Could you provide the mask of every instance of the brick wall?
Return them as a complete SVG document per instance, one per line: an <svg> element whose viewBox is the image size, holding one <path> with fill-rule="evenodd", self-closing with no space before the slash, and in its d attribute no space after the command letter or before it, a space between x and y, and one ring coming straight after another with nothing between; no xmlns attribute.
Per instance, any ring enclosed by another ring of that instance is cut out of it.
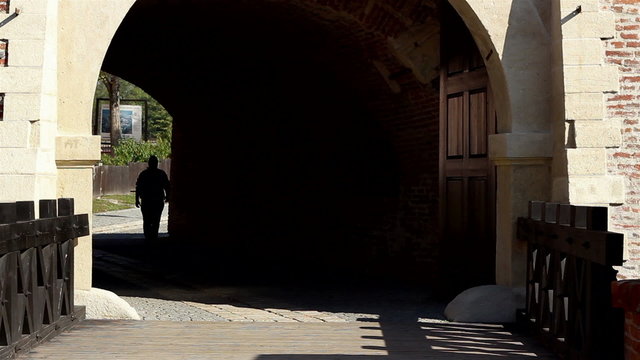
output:
<svg viewBox="0 0 640 360"><path fill-rule="evenodd" d="M609 149L608 156L608 174L624 176L626 196L624 204L611 207L612 217L611 229L625 234L628 259L620 272L620 278L640 277L640 120L640 0L608 0L603 2L603 8L614 12L616 17L616 28L615 37L605 42L605 54L607 63L618 65L620 88L618 93L605 94L606 106L605 115L608 119L622 122L622 143L620 147Z"/></svg>
<svg viewBox="0 0 640 360"><path fill-rule="evenodd" d="M393 147L399 166L400 187L398 197L384 202L372 225L360 229L373 247L370 251L384 254L391 260L388 269L411 272L420 278L432 281L438 277L440 245L438 220L439 102L439 90L428 84L420 83L411 71L394 56L387 38L396 38L413 26L425 22L431 17L437 17L439 11L435 2L420 0L387 1L383 0L360 1L344 0L316 0L308 3L306 10L316 15L317 19L341 17L349 33L340 38L350 39L351 45L362 48L369 67L373 61L383 65L392 76L393 88L385 84L380 73L371 71L372 77L355 79L363 89L372 89L365 101L372 114L382 125ZM320 8L311 4L319 4Z"/></svg>
<svg viewBox="0 0 640 360"><path fill-rule="evenodd" d="M8 66L8 40L4 39L0 39L0 67ZM5 95L4 93L0 93L0 121L4 121L4 99ZM0 1L0 11L2 11L2 4Z"/></svg>
<svg viewBox="0 0 640 360"><path fill-rule="evenodd" d="M397 260L415 267L420 276L430 277L433 281L438 273L439 250L438 205L438 177L439 95L436 89L418 83L412 73L397 79L402 92L396 95L386 92L383 98L371 105L377 110L373 113L382 119L385 129L389 135L398 158L401 181L401 189L397 209L387 215L393 224L384 235L389 239L389 249Z"/></svg>
<svg viewBox="0 0 640 360"><path fill-rule="evenodd" d="M0 39L0 67L3 67L8 65L8 40L4 39Z"/></svg>
<svg viewBox="0 0 640 360"><path fill-rule="evenodd" d="M437 2L421 0L395 0L391 1L385 0L314 0L307 2L306 6L316 12L318 11L317 6L313 5L320 5L331 9L333 13L343 14L347 14L358 22L368 31L377 32L386 36L394 37L407 29L412 25L422 23L430 17L436 16L437 10Z"/></svg>
<svg viewBox="0 0 640 360"><path fill-rule="evenodd" d="M397 166L399 185L397 197L366 200L367 206L361 206L358 211L367 219L352 218L356 228L353 234L362 245L360 252L368 252L377 264L381 264L379 271L394 278L411 278L416 281L433 281L438 277L440 245L438 221L439 90L431 85L419 83L414 75L393 54L386 36L392 36L405 29L392 20L401 18L404 25L421 20L426 11L410 13L419 18L403 17L402 11L394 11L389 7L377 8L378 16L365 16L363 9L354 5L348 13L360 23L361 27L353 26L348 19L343 19L344 34L337 36L343 43L340 48L362 48L362 58L350 60L360 62L368 71L358 72L358 77L349 79L351 83L357 84L355 93L360 95L373 120L380 123L388 140L392 146ZM392 77L393 86L385 81L382 74L374 67L373 62L383 65ZM403 2L404 12L422 2ZM338 54L335 66L340 67L340 62ZM331 25L335 32L337 26ZM429 13L434 14L431 7Z"/></svg>
<svg viewBox="0 0 640 360"><path fill-rule="evenodd" d="M624 336L624 355L625 360L640 360L640 281L636 280L628 280L626 281L618 281L612 283L612 303L613 307L623 309L625 313Z"/></svg>

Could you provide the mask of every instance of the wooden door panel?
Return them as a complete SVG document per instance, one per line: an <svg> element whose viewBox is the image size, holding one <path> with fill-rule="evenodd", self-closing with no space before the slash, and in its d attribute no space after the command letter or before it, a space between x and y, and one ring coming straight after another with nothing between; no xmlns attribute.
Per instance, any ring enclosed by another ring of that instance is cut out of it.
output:
<svg viewBox="0 0 640 360"><path fill-rule="evenodd" d="M489 225L490 217L488 213L489 209L488 202L489 201L488 197L488 177L468 177L467 194L467 210L468 226L470 229L474 229L475 246L477 249L477 244L484 244L487 239L483 238L487 235L487 230Z"/></svg>
<svg viewBox="0 0 640 360"><path fill-rule="evenodd" d="M451 10L443 20L441 82L441 110L440 137L441 141L440 170L443 241L443 250L447 265L445 270L449 278L448 285L452 285L449 290L460 291L472 286L495 282L495 168L488 158L488 135L495 133L495 113L487 73L478 51L464 24ZM464 263L463 271L458 267Z"/></svg>
<svg viewBox="0 0 640 360"><path fill-rule="evenodd" d="M464 97L462 93L458 94L454 94L449 96L447 100L447 158L458 158L464 156Z"/></svg>
<svg viewBox="0 0 640 360"><path fill-rule="evenodd" d="M454 239L459 240L464 237L464 216L464 206L465 182L463 177L451 177L446 179L446 185L447 211L446 217L447 221L446 225L447 231L447 235Z"/></svg>
<svg viewBox="0 0 640 360"><path fill-rule="evenodd" d="M469 126L469 157L479 157L487 155L487 142L488 138L487 133L487 93L486 88L478 91L470 92L469 99Z"/></svg>
<svg viewBox="0 0 640 360"><path fill-rule="evenodd" d="M460 73L453 76L454 77L447 78L447 93L450 94L466 91L471 91L478 90L483 88L487 88L488 82L488 75L484 69L478 69L478 71Z"/></svg>
<svg viewBox="0 0 640 360"><path fill-rule="evenodd" d="M466 57L464 53L464 47L459 46L452 49L451 50L448 57L447 74L450 76L463 72L466 68Z"/></svg>

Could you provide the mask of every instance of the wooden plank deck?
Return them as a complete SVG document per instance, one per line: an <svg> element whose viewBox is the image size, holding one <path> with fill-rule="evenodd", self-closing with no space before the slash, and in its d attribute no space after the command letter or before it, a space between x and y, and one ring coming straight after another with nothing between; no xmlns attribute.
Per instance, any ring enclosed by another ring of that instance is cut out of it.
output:
<svg viewBox="0 0 640 360"><path fill-rule="evenodd" d="M72 329L18 357L22 360L31 359L80 360L103 359L187 360L369 360L406 360L429 359L445 360L518 359L557 359L552 354L538 346L533 339L522 338L497 325L441 323L397 323L359 322L333 323L222 322L111 321L105 320L85 320Z"/></svg>

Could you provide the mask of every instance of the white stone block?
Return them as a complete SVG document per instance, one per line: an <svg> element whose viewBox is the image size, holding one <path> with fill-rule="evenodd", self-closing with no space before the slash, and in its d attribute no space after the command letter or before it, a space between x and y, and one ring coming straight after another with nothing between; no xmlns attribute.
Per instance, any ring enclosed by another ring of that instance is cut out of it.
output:
<svg viewBox="0 0 640 360"><path fill-rule="evenodd" d="M41 110L39 114L39 119L42 121L52 122L57 123L58 101L58 97L51 95L43 95L41 98Z"/></svg>
<svg viewBox="0 0 640 360"><path fill-rule="evenodd" d="M44 14L39 14L21 13L20 15L10 20L3 26L1 31L2 37L7 39L34 40L41 40L45 38L46 18ZM0 23L9 17L14 15L8 14L0 14ZM12 9L15 8L14 4L11 4Z"/></svg>
<svg viewBox="0 0 640 360"><path fill-rule="evenodd" d="M567 170L569 175L606 175L606 148L579 148L577 149L567 149Z"/></svg>
<svg viewBox="0 0 640 360"><path fill-rule="evenodd" d="M49 122L40 121L35 123L32 132L37 132L37 139L34 139L34 146L41 148L39 149L55 150L56 144L56 139L57 127L55 123Z"/></svg>
<svg viewBox="0 0 640 360"><path fill-rule="evenodd" d="M38 174L35 178L35 198L39 200L42 199L54 199L59 198L56 196L57 184L57 178L55 174Z"/></svg>
<svg viewBox="0 0 640 360"><path fill-rule="evenodd" d="M617 176L569 176L569 199L572 204L583 204L587 205L594 204L616 204L623 203L625 198L624 187L624 178Z"/></svg>
<svg viewBox="0 0 640 360"><path fill-rule="evenodd" d="M615 14L612 12L581 12L574 17L566 21L562 26L563 39L580 38L613 38L615 34Z"/></svg>
<svg viewBox="0 0 640 360"><path fill-rule="evenodd" d="M36 174L37 170L37 149L17 148L0 148L0 177L6 174L12 175L16 175L20 174L23 175Z"/></svg>
<svg viewBox="0 0 640 360"><path fill-rule="evenodd" d="M16 121L35 120L39 119L40 107L40 96L37 94L28 94L6 93L4 101L4 121Z"/></svg>
<svg viewBox="0 0 640 360"><path fill-rule="evenodd" d="M31 124L27 121L0 121L0 147L5 148L25 148L29 147L30 132Z"/></svg>
<svg viewBox="0 0 640 360"><path fill-rule="evenodd" d="M563 18L575 11L578 6L580 6L582 12L598 12L600 9L600 0L561 0L560 2L561 10L560 8L561 13L561 17Z"/></svg>
<svg viewBox="0 0 640 360"><path fill-rule="evenodd" d="M33 175L9 175L3 173L2 161L0 159L0 202L30 201L35 200L36 177Z"/></svg>
<svg viewBox="0 0 640 360"><path fill-rule="evenodd" d="M92 197L93 175L93 166L66 166L64 167L59 167L57 171L57 177L58 181L57 188L57 197L71 197L75 199L76 213L91 213L93 196Z"/></svg>
<svg viewBox="0 0 640 360"><path fill-rule="evenodd" d="M594 120L592 121L584 121L574 122L573 128L574 130L573 139L568 139L568 143L574 143L576 147L580 148L593 147L619 147L622 142L622 138L620 122L615 120L601 121Z"/></svg>
<svg viewBox="0 0 640 360"><path fill-rule="evenodd" d="M100 136L60 136L56 138L56 161L99 161L101 154L101 141Z"/></svg>
<svg viewBox="0 0 640 360"><path fill-rule="evenodd" d="M602 40L595 38L589 38L585 39L563 39L563 61L564 65L598 65L602 63L604 53Z"/></svg>
<svg viewBox="0 0 640 360"><path fill-rule="evenodd" d="M56 174L56 168L57 170L56 164L55 153L54 149L49 149L47 150L42 150L38 151L38 155L36 159L36 169L39 174Z"/></svg>
<svg viewBox="0 0 640 360"><path fill-rule="evenodd" d="M9 66L14 67L26 66L39 67L43 65L43 61L44 41L40 40L10 40L8 49L9 55Z"/></svg>
<svg viewBox="0 0 640 360"><path fill-rule="evenodd" d="M46 0L11 0L10 5L11 5L10 12L13 12L15 8L19 8L21 10L21 14L42 14L46 13Z"/></svg>
<svg viewBox="0 0 640 360"><path fill-rule="evenodd" d="M24 67L0 67L0 92L9 93L13 92L24 93L39 93L41 88L41 77L42 73L40 68Z"/></svg>
<svg viewBox="0 0 640 360"><path fill-rule="evenodd" d="M619 74L618 67L613 65L573 65L564 67L565 93L590 93L610 91L619 91Z"/></svg>
<svg viewBox="0 0 640 360"><path fill-rule="evenodd" d="M565 95L565 115L567 120L599 120L603 118L604 114L604 98L602 92L598 92L594 93L574 93Z"/></svg>

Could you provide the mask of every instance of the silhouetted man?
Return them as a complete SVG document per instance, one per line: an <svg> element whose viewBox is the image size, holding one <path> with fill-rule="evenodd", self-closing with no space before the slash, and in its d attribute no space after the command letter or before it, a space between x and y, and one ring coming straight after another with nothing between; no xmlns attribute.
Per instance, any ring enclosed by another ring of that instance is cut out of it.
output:
<svg viewBox="0 0 640 360"><path fill-rule="evenodd" d="M143 225L145 240L150 241L157 240L158 237L159 225L165 202L169 200L170 183L167 175L162 169L158 169L158 157L151 155L148 161L148 168L142 171L139 175L136 184L136 207L141 207L141 211L143 216Z"/></svg>

